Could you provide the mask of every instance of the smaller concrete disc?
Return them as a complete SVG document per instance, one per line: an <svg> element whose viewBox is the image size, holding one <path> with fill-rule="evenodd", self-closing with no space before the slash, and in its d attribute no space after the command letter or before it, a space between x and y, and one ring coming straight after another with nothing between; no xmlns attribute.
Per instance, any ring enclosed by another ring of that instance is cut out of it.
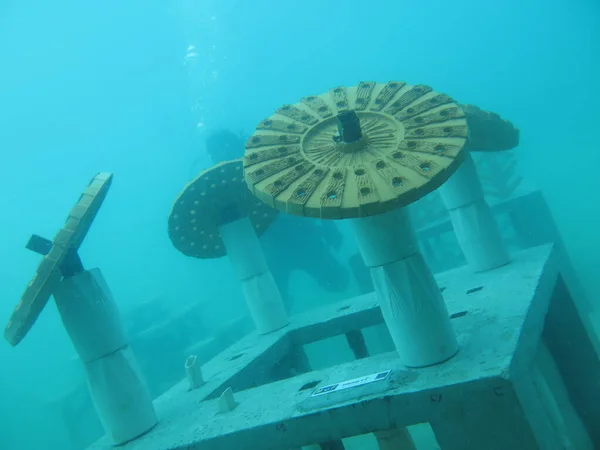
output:
<svg viewBox="0 0 600 450"><path fill-rule="evenodd" d="M256 131L247 141L244 161L245 179L252 193L272 207L300 216L334 219L356 218L374 215L414 202L443 184L462 163L464 156L463 150L468 136L468 128L464 112L449 96L435 92L426 85L408 85L403 82L391 82L384 84L363 81L357 86L347 88L340 86L320 95L306 97L294 105L283 105L270 117L259 124ZM341 125L350 115L355 123L360 122L360 132L355 132L357 127ZM354 139L339 134L348 130L358 138Z"/></svg>
<svg viewBox="0 0 600 450"><path fill-rule="evenodd" d="M262 235L276 218L279 212L252 196L243 179L243 166L242 159L237 160L222 162L203 172L188 184L173 204L168 221L168 232L173 245L185 255L203 259L217 258L227 255L218 229L222 224L248 216L258 236Z"/></svg>
<svg viewBox="0 0 600 450"><path fill-rule="evenodd" d="M112 173L99 173L91 181L71 211L63 227L54 238L51 249L39 265L35 274L23 293L20 301L13 312L5 329L4 335L10 344L15 346L24 338L33 325L50 298L56 285L62 278L60 267L68 251L72 249L77 250L83 241L94 219L108 192L113 177Z"/></svg>
<svg viewBox="0 0 600 450"><path fill-rule="evenodd" d="M460 105L466 116L469 129L469 138L465 147L466 150L477 152L493 152L511 150L519 145L520 135L519 129L507 120L503 119L497 114L483 110L477 106L466 104Z"/></svg>

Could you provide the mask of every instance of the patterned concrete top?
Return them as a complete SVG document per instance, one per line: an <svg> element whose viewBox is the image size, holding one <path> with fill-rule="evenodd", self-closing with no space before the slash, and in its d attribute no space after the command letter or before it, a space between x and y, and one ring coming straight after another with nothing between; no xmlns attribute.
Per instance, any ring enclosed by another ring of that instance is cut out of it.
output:
<svg viewBox="0 0 600 450"><path fill-rule="evenodd" d="M362 82L357 86L348 88L340 86L320 95L306 97L294 105L283 105L269 118L261 122L247 142L244 162L246 183L256 196L276 208L296 215L329 219L355 218L377 214L412 203L442 185L460 165L468 135L468 126L464 112L449 96L437 93L425 85L409 85L403 82L384 83Z"/></svg>
<svg viewBox="0 0 600 450"><path fill-rule="evenodd" d="M52 246L39 265L35 274L22 295L21 299L14 310L5 329L4 335L10 344L15 346L26 336L51 296L55 286L62 278L60 267L68 252L79 248L91 226L107 194L113 178L113 173L99 173L90 182L70 212L64 225L57 234L52 242Z"/></svg>

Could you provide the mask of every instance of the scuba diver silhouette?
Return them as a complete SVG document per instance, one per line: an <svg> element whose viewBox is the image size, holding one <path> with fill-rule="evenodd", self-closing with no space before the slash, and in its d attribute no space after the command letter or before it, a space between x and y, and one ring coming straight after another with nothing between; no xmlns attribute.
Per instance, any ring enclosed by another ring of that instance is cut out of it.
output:
<svg viewBox="0 0 600 450"><path fill-rule="evenodd" d="M343 241L343 235L331 221L298 217L281 212L276 220L260 239L265 256L286 305L287 311L291 309L293 300L289 290L290 274L295 270L303 271L311 276L321 288L330 292L343 292L349 284L350 274L334 256L332 249L339 250ZM205 143L208 154L213 164L224 161L242 158L245 151L245 140L243 135L226 130L219 130L208 135Z"/></svg>

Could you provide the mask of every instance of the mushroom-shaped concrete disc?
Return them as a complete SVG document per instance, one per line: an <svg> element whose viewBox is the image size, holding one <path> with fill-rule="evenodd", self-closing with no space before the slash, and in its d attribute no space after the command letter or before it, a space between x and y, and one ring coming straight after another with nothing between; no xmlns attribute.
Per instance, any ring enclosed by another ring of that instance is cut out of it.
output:
<svg viewBox="0 0 600 450"><path fill-rule="evenodd" d="M168 221L169 236L175 247L185 255L204 259L217 258L227 254L220 236L219 226L245 217L249 218L258 236L262 235L276 218L278 211L261 202L250 193L243 179L243 161L240 159L223 162L201 173L188 184L173 204Z"/></svg>
<svg viewBox="0 0 600 450"><path fill-rule="evenodd" d="M460 106L466 115L469 131L469 138L465 148L470 151L474 151L491 152L509 150L518 146L520 138L520 132L512 123L491 112L486 111L474 105L465 104Z"/></svg>
<svg viewBox="0 0 600 450"><path fill-rule="evenodd" d="M51 249L39 265L35 275L26 288L18 304L13 312L5 329L5 338L13 345L17 345L26 335L33 325L52 294L55 286L62 278L60 267L66 255L69 250L77 250L83 241L96 215L106 196L114 175L110 173L99 173L91 181L71 211L64 225L54 238Z"/></svg>
<svg viewBox="0 0 600 450"><path fill-rule="evenodd" d="M361 82L357 87L337 87L322 95L306 97L296 104L282 106L269 118L261 122L247 143L244 161L246 183L254 195L273 207L296 215L329 219L358 218L377 214L412 203L442 185L459 166L464 157L463 148L469 133L463 110L449 97L435 92L428 86L393 82L382 84Z"/></svg>

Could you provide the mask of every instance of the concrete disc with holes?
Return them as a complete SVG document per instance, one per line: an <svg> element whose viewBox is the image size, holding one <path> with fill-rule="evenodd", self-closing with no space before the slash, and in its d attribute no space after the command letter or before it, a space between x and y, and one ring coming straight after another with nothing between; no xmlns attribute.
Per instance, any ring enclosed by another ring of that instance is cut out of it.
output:
<svg viewBox="0 0 600 450"><path fill-rule="evenodd" d="M51 249L39 265L35 274L23 293L20 301L13 312L5 329L4 335L11 345L17 345L26 335L47 303L56 285L62 278L60 267L69 249L78 249L85 237L94 219L108 192L113 177L112 173L99 173L90 182L71 211L64 225L54 238Z"/></svg>
<svg viewBox="0 0 600 450"><path fill-rule="evenodd" d="M459 105L466 115L469 130L469 138L465 148L470 151L493 152L510 150L518 146L520 139L520 131L510 121L503 119L497 114L483 110L476 106L468 104Z"/></svg>
<svg viewBox="0 0 600 450"><path fill-rule="evenodd" d="M246 182L253 194L275 208L300 216L340 219L370 216L412 203L442 185L459 166L463 159L463 149L469 134L464 112L450 97L435 92L428 86L391 82L384 84L361 82L357 87L337 87L322 95L303 98L298 104L282 106L269 118L259 124L255 132L247 141L244 162ZM360 121L363 135L360 145L335 142L333 138L337 131L337 113L354 109Z"/></svg>
<svg viewBox="0 0 600 450"><path fill-rule="evenodd" d="M169 236L174 246L185 255L205 259L221 257L227 255L218 229L229 212L233 219L245 217L249 218L258 236L262 235L276 218L279 212L253 196L249 191L243 179L243 164L241 159L221 163L201 173L189 183L175 201L170 212L168 223Z"/></svg>

